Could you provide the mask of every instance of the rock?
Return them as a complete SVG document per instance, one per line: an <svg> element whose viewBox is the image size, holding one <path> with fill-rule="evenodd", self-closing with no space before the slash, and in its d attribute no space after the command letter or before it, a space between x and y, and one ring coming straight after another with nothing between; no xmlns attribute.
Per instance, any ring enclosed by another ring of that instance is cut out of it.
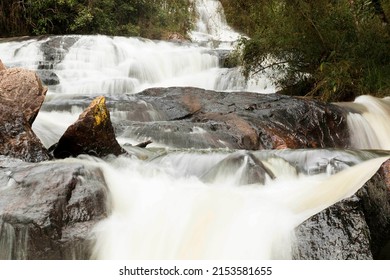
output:
<svg viewBox="0 0 390 280"><path fill-rule="evenodd" d="M238 180L238 185L259 184L264 184L267 177L271 179L275 179L275 175L258 159L251 153L246 151L240 151L230 155L218 163L205 174L201 177L202 181L208 182L221 181L227 181L228 184L232 182L232 180ZM236 174L239 169L240 174Z"/></svg>
<svg viewBox="0 0 390 280"><path fill-rule="evenodd" d="M335 148L345 148L349 146L349 133L346 120L347 114L343 109L334 105L317 101L274 94L263 94L247 92L218 92L186 87L188 88L152 88L132 96L120 95L107 97L107 105L117 116L112 122L118 137L128 137L143 141L149 139L156 143L181 148L225 148L256 150L262 149ZM85 106L85 97L73 98L71 105L58 99L46 102L43 110L71 110L71 106Z"/></svg>
<svg viewBox="0 0 390 280"><path fill-rule="evenodd" d="M65 162L51 162L36 164L26 163L13 159L0 156L0 259L89 259L91 254L90 246L93 238L90 234L93 226L99 221L107 216L106 200L107 192L104 178L100 169L93 167L89 167L79 163Z"/></svg>
<svg viewBox="0 0 390 280"><path fill-rule="evenodd" d="M6 70L6 68L2 62L0 58L0 71L5 70Z"/></svg>
<svg viewBox="0 0 390 280"><path fill-rule="evenodd" d="M296 231L297 243L294 259L390 259L390 193L389 174L390 159L382 165L379 170L355 195L348 199L343 200L315 215L297 227Z"/></svg>
<svg viewBox="0 0 390 280"><path fill-rule="evenodd" d="M0 155L4 155L21 159L28 162L37 162L50 159L49 153L32 130L30 125L27 121L23 112L14 108L12 103L0 97Z"/></svg>
<svg viewBox="0 0 390 280"><path fill-rule="evenodd" d="M49 153L45 148L32 130L31 126L39 111L44 100L47 88L43 87L41 81L33 71L16 68L7 69L0 72L0 155L5 155L10 156L31 162L36 162L50 159Z"/></svg>
<svg viewBox="0 0 390 280"><path fill-rule="evenodd" d="M185 127L189 125L201 127L210 139L218 138L229 147L252 150L263 149L290 148L317 148L332 147L343 148L349 145L346 118L346 113L341 109L333 105L312 100L302 99L273 94L266 95L246 92L234 92L230 93L209 91L192 88L168 88L166 89L150 89L136 95L137 99L145 102L153 108L157 108L156 115L160 116L160 121L186 123ZM215 145L211 142L209 147L218 148L220 144ZM154 142L163 142L163 138L156 138ZM147 138L149 134L142 135ZM153 131L154 135L159 131ZM195 135L188 136L186 137L195 137Z"/></svg>
<svg viewBox="0 0 390 280"><path fill-rule="evenodd" d="M0 72L0 98L3 100L7 100L12 102L14 109L24 113L24 115L29 124L32 125L38 113L45 98L47 88L42 85L41 81L34 71L18 68L11 68Z"/></svg>
<svg viewBox="0 0 390 280"><path fill-rule="evenodd" d="M59 82L59 78L54 72L50 71L59 63L60 63L69 51L69 50L80 38L80 36L74 35L67 36L44 36L39 40L44 40L40 46L40 50L43 56L43 61L39 61L38 69L37 73L41 78L44 84L49 85L57 85Z"/></svg>
<svg viewBox="0 0 390 280"><path fill-rule="evenodd" d="M37 70L37 73L39 77L45 85L49 86L52 85L58 85L60 82L59 78L53 71L47 70Z"/></svg>
<svg viewBox="0 0 390 280"><path fill-rule="evenodd" d="M357 192L357 197L360 198L364 215L371 232L371 247L373 255L375 259L390 259L390 251L387 245L390 244L390 168L390 160L387 160L381 167L375 176L370 179L365 185L364 187Z"/></svg>
<svg viewBox="0 0 390 280"><path fill-rule="evenodd" d="M116 140L114 130L111 123L110 114L106 106L104 97L102 96L96 98L84 112L80 115L78 120L67 129L54 148L53 153L54 157L59 158L63 158L72 156L75 157L81 154L87 154L100 157L106 156L110 154L118 155L124 153L124 151Z"/></svg>
<svg viewBox="0 0 390 280"><path fill-rule="evenodd" d="M172 32L170 33L169 33L164 36L163 36L162 40L166 40L178 43L188 43L189 41L185 36L177 32Z"/></svg>
<svg viewBox="0 0 390 280"><path fill-rule="evenodd" d="M296 236L297 242L293 258L303 260L368 260L373 258L370 246L370 231L365 219L364 214L359 200L355 195L353 198L341 201L313 216L296 228Z"/></svg>

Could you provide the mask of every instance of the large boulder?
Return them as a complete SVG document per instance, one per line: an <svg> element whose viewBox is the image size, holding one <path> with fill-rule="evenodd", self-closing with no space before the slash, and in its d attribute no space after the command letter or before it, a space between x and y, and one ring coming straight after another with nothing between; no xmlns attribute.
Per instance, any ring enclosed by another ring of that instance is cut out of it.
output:
<svg viewBox="0 0 390 280"><path fill-rule="evenodd" d="M27 70L15 68L0 70L0 155L7 155L27 161L32 162L47 160L51 157L45 148L32 130L31 126L39 111L44 100L47 89L43 87L41 82L34 72Z"/></svg>
<svg viewBox="0 0 390 280"><path fill-rule="evenodd" d="M365 218L371 233L371 247L373 255L375 259L390 259L390 183L390 160L387 160L381 167L375 176L372 177L365 185L362 189L357 192L357 197L360 199Z"/></svg>
<svg viewBox="0 0 390 280"><path fill-rule="evenodd" d="M296 232L297 243L294 258L301 259L390 259L390 171L389 173L390 160L384 163L376 174L352 197L341 201L313 216L297 227Z"/></svg>
<svg viewBox="0 0 390 280"><path fill-rule="evenodd" d="M104 97L100 96L93 100L89 107L80 115L78 120L68 128L58 142L53 148L53 154L55 158L75 157L81 154L87 154L99 157L103 157L110 154L117 155L124 153L124 151L116 140L114 130L111 123L110 114L106 106Z"/></svg>
<svg viewBox="0 0 390 280"><path fill-rule="evenodd" d="M17 160L0 156L0 259L88 259L91 255L90 245L93 240L91 229L96 223L107 216L106 200L107 192L105 181L100 168L89 167L77 162L48 162L36 164L27 163Z"/></svg>
<svg viewBox="0 0 390 280"><path fill-rule="evenodd" d="M335 204L308 219L296 229L296 235L297 241L293 259L317 260L368 260L373 258L370 246L370 231L364 216L364 213L360 203L356 196Z"/></svg>
<svg viewBox="0 0 390 280"><path fill-rule="evenodd" d="M107 97L107 106L118 116L112 121L118 137L127 137L143 141L150 138L154 143L183 148L227 148L254 150L263 149L304 148L344 148L349 146L349 133L346 120L346 112L335 105L307 99L290 97L277 94L263 94L247 92L218 92L186 87L188 88L152 88L135 95L120 95ZM70 110L73 105L85 107L85 97L75 97L70 103L59 99L53 99L45 104L44 110Z"/></svg>
<svg viewBox="0 0 390 280"><path fill-rule="evenodd" d="M32 125L38 113L45 98L47 88L42 85L41 81L35 72L29 70L18 68L11 68L0 72L0 99L12 102L14 109L24 113L24 115L29 124Z"/></svg>

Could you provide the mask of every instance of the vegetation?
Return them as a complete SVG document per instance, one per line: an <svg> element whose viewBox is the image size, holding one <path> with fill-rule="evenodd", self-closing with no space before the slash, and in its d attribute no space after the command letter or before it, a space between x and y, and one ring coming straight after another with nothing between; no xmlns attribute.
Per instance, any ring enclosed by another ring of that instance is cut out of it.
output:
<svg viewBox="0 0 390 280"><path fill-rule="evenodd" d="M165 34L176 32L184 35L191 28L192 16L191 1L171 0L0 0L0 36L7 37L11 36L57 34L96 34L138 36L155 39L164 38Z"/></svg>
<svg viewBox="0 0 390 280"><path fill-rule="evenodd" d="M311 96L329 101L352 100L356 95L369 94L380 96L390 95L390 25L388 21L390 16L390 0L221 0L230 25L249 36L242 39L233 61L238 60L247 78L257 73L265 71L286 94ZM0 0L0 37L28 35L59 34L96 34L138 36L155 39L163 39L172 33L186 34L191 28L194 16L193 1L186 0Z"/></svg>
<svg viewBox="0 0 390 280"><path fill-rule="evenodd" d="M386 0L319 0L315 1L307 0L222 0L227 18L231 25L248 35L251 39L242 39L239 54L239 58L247 77L269 69L274 71L268 71L276 83L283 89L283 93L297 94L311 96L328 101L350 100L360 94L371 94L379 96L390 95L390 25L388 21L390 14L390 1Z"/></svg>

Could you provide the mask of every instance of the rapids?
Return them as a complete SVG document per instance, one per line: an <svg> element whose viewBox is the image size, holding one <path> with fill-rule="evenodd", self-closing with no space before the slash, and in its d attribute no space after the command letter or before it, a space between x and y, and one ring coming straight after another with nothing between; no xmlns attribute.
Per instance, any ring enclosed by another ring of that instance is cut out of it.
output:
<svg viewBox="0 0 390 280"><path fill-rule="evenodd" d="M371 177L388 157L390 148L390 98L379 99L363 95L351 103L337 104L349 110L348 123L352 135L351 148L356 150L323 150L267 151L256 152L202 149L180 150L173 147L155 147L148 149L127 148L139 157L121 157L102 160L86 156L63 160L97 166L102 169L110 194L111 215L96 227L92 234L95 241L92 258L99 259L291 259L294 246L294 228L308 218L336 202L353 194ZM247 83L236 68L228 69L221 66L221 53L231 50L240 35L227 25L220 2L215 0L195 0L199 20L190 35L193 42L176 43L135 38L96 36L58 36L14 42L0 43L0 58L7 67L23 67L38 71L48 71L58 77L58 84L49 86L48 100L62 99L72 104L72 97L118 94L133 94L151 87L189 86L222 91L238 91L245 90L272 94L276 89L264 76ZM32 127L47 147L56 142L68 126L76 120L82 109L78 107L65 111L41 111ZM126 117L113 112L113 122L126 121ZM154 108L147 108L149 116L159 119ZM378 149L384 152L361 151L361 149ZM134 139L120 139L120 142L134 142ZM265 173L253 172L259 168Z"/></svg>

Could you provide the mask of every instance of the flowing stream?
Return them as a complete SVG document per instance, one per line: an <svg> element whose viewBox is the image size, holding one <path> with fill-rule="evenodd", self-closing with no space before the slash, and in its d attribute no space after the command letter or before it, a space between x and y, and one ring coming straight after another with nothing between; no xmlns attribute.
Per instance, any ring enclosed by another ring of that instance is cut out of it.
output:
<svg viewBox="0 0 390 280"><path fill-rule="evenodd" d="M102 169L110 191L112 214L97 226L93 233L97 236L92 258L103 259L291 259L294 246L294 228L306 219L338 201L355 193L378 169L387 158L371 151L313 150L248 152L242 151L199 149L184 150L157 147L152 150L142 150L150 160L124 157L103 161L86 156L67 160L98 166ZM134 38L100 36L60 36L14 42L0 43L0 58L7 67L18 66L48 73L58 80L49 87L47 100L66 99L71 104L74 96L86 96L136 93L150 87L189 86L221 91L253 91L261 93L274 93L276 88L264 77L246 82L237 68L224 68L221 62L223 55L233 47L236 40L241 36L227 25L220 2L213 0L195 0L199 20L190 35L193 42L177 43ZM390 150L390 100L363 96L352 103L338 104L350 110L348 124L353 134L351 148ZM82 109L75 107L67 111L41 111L32 127L47 147L56 142L68 126L76 120Z"/></svg>

